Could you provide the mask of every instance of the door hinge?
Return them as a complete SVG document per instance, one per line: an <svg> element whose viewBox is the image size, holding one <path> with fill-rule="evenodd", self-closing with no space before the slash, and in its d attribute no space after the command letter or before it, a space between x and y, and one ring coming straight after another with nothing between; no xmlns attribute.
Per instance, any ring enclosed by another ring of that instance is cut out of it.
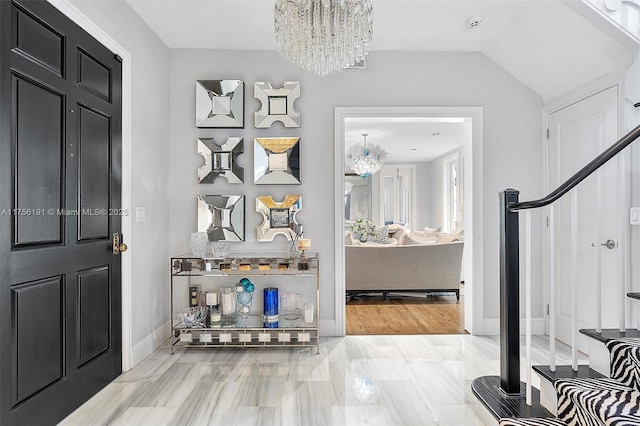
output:
<svg viewBox="0 0 640 426"><path fill-rule="evenodd" d="M546 308L546 312L548 316L550 313L549 303L548 305L547 303Z"/></svg>
<svg viewBox="0 0 640 426"><path fill-rule="evenodd" d="M546 138L549 139L550 137L550 131L548 127L546 130Z"/></svg>
<svg viewBox="0 0 640 426"><path fill-rule="evenodd" d="M550 223L549 216L546 216L546 225L548 228Z"/></svg>

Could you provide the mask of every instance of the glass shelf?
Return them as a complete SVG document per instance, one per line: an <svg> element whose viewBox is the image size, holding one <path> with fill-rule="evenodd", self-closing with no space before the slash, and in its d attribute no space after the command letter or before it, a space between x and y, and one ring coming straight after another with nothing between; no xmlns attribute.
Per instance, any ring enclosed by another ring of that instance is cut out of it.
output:
<svg viewBox="0 0 640 426"><path fill-rule="evenodd" d="M278 322L270 323L264 323L262 315L252 314L247 316L246 321L240 315L230 318L224 318L220 326L208 327L186 327L177 321L173 328L180 331L187 330L215 330L238 329L247 329L254 328L278 330L287 329L304 329L317 328L316 322L308 323L304 322L302 317L292 321L281 317ZM225 319L230 322L224 322Z"/></svg>
<svg viewBox="0 0 640 426"><path fill-rule="evenodd" d="M209 275L213 276L236 275L298 275L317 274L318 266L318 256L317 252L306 253L303 257L300 253L288 253L283 253L245 253L233 253L225 258L216 257L212 254L207 254L203 257L196 257L189 253L171 258L172 275Z"/></svg>
<svg viewBox="0 0 640 426"><path fill-rule="evenodd" d="M319 335L316 323L307 324L300 319L292 321L286 320L268 324L263 322L261 315L249 315L244 321L242 317L234 318L232 325L222 325L218 327L201 328L197 327L190 328L182 327L178 324L173 329L173 345L188 347L218 347L222 346L235 347L294 346L319 346Z"/></svg>

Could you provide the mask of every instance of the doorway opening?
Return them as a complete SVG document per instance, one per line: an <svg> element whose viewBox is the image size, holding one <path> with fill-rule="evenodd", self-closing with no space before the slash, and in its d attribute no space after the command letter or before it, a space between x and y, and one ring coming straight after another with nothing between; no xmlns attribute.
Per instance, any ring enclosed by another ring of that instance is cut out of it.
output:
<svg viewBox="0 0 640 426"><path fill-rule="evenodd" d="M428 299L437 308L438 304L447 305L447 299L453 297L453 308L458 311L460 330L443 327L434 334L447 334L467 331L473 333L475 321L482 313L482 286L481 273L482 251L478 248L482 238L481 212L482 182L482 108L452 107L357 107L353 108L336 108L335 120L336 220L335 248L336 258L336 335L347 334L347 302L345 241L354 219L365 218L379 225L401 230L406 234L423 234L430 229L439 228L438 233L460 232L454 242L464 240L462 267L457 270L466 303L459 304L453 291L441 292L436 287L427 292L381 291L378 296L386 299L391 293L406 312ZM382 171L365 180L352 176L345 166L345 153L350 144L355 144L362 133L368 133L371 143L380 145L389 153ZM372 334L429 334L423 329L408 333L404 331ZM447 146L448 135L458 142ZM436 321L423 318L433 328ZM397 322L394 318L388 318L386 324ZM395 270L394 265L388 265L388 270ZM396 270L400 274L407 271Z"/></svg>

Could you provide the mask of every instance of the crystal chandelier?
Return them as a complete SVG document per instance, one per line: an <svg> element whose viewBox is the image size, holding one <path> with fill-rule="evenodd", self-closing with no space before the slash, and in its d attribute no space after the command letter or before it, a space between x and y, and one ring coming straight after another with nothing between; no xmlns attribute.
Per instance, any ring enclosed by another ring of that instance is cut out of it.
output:
<svg viewBox="0 0 640 426"><path fill-rule="evenodd" d="M276 37L281 55L286 59L307 71L311 71L322 77L363 60L368 51L372 36L372 27L373 21L371 0L275 0L274 23Z"/></svg>
<svg viewBox="0 0 640 426"><path fill-rule="evenodd" d="M365 179L379 171L382 167L383 161L386 157L388 153L378 145L368 146L366 140L367 134L363 134L364 140L364 144L358 143L347 150L346 157L346 166L350 168L358 175Z"/></svg>

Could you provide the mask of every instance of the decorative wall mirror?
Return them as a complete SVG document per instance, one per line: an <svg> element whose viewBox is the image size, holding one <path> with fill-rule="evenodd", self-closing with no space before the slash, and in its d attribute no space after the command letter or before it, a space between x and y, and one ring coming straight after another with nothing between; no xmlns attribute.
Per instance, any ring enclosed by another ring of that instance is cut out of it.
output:
<svg viewBox="0 0 640 426"><path fill-rule="evenodd" d="M244 128L244 84L242 80L196 80L196 126L203 128Z"/></svg>
<svg viewBox="0 0 640 426"><path fill-rule="evenodd" d="M200 232L208 232L209 241L244 241L245 237L245 199L243 195L199 195L197 200L198 222L197 230Z"/></svg>
<svg viewBox="0 0 640 426"><path fill-rule="evenodd" d="M296 81L284 82L284 87L274 90L269 82L256 82L254 86L254 96L262 102L262 107L259 111L255 113L255 128L270 128L274 121L279 121L283 123L285 127L300 127L300 113L294 109L294 101L300 97L300 82Z"/></svg>
<svg viewBox="0 0 640 426"><path fill-rule="evenodd" d="M275 202L271 196L260 196L256 197L256 211L262 215L263 222L257 228L257 238L259 242L273 241L276 235L284 235L288 240L293 241L297 235L294 229L300 229L299 224L295 217L298 211L302 210L301 201L301 195L287 195L283 202Z"/></svg>
<svg viewBox="0 0 640 426"><path fill-rule="evenodd" d="M300 184L300 138L254 138L254 184Z"/></svg>
<svg viewBox="0 0 640 426"><path fill-rule="evenodd" d="M230 138L222 145L217 145L213 138L206 138L198 139L197 148L198 154L204 158L204 165L198 168L198 178L200 183L213 183L217 177L221 176L227 179L228 183L243 183L244 179L244 169L237 164L238 157L244 152L243 145L243 138Z"/></svg>

